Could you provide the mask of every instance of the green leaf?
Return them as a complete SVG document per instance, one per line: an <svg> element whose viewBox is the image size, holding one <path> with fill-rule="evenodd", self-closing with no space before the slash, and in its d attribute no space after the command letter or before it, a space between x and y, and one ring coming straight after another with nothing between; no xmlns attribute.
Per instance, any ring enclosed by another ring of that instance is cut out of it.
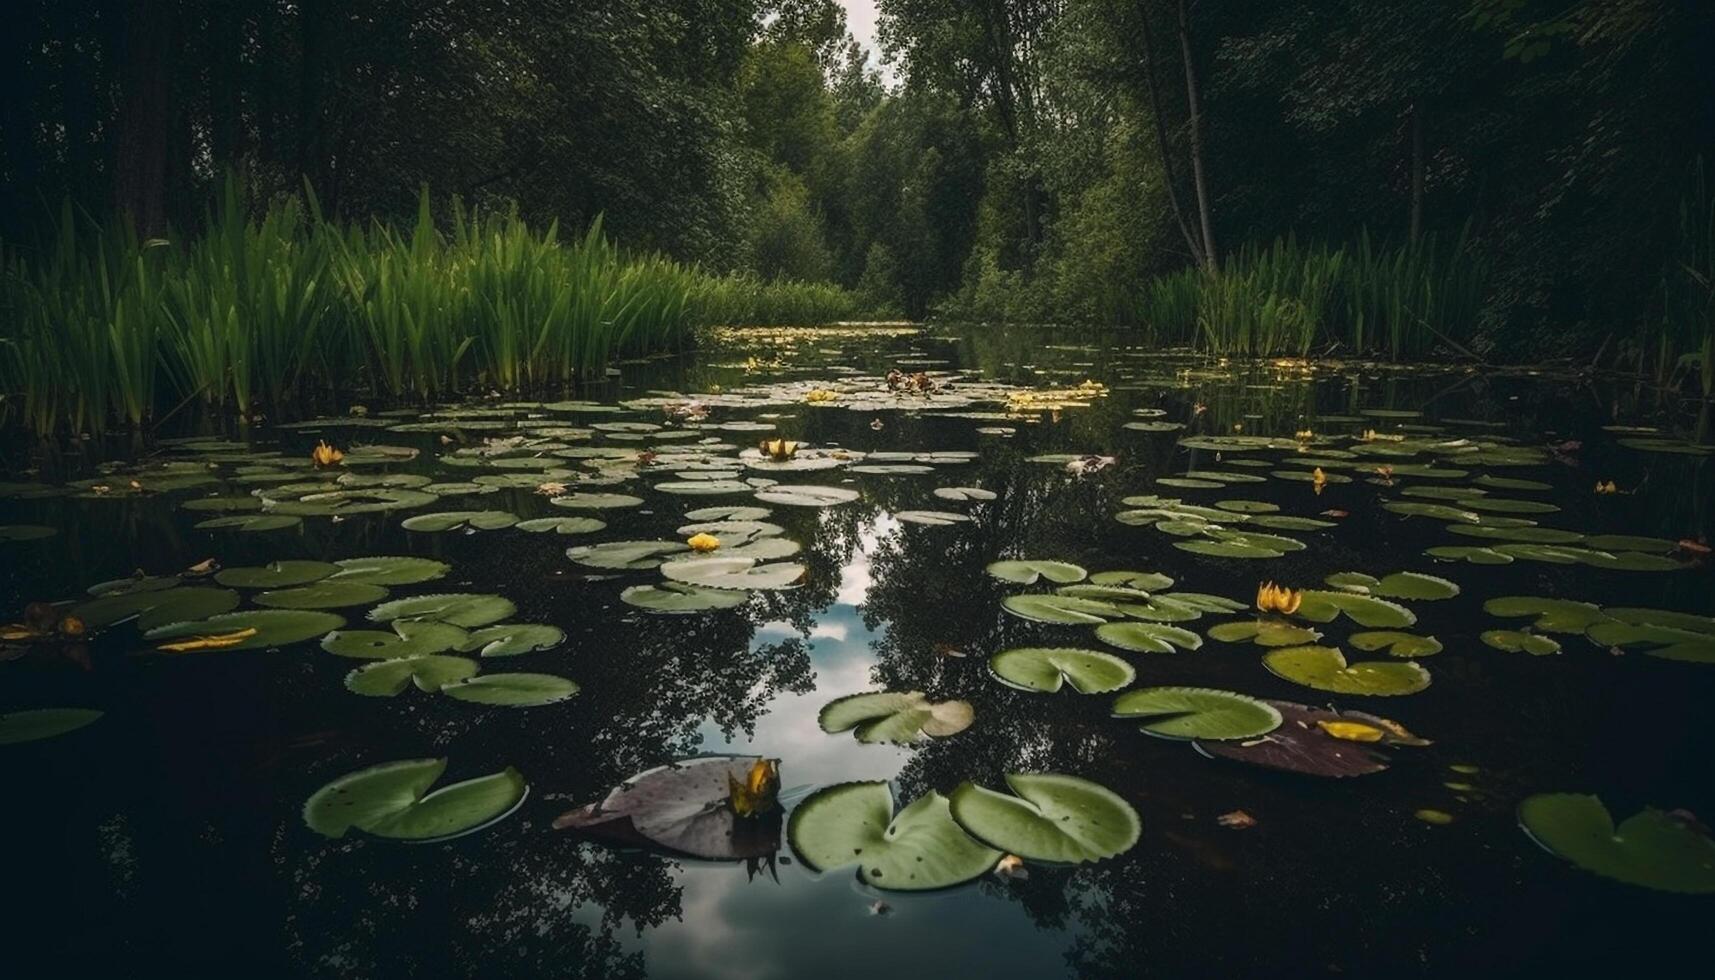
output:
<svg viewBox="0 0 1715 980"><path fill-rule="evenodd" d="M297 516L274 514L253 514L225 516L203 520L194 525L197 530L231 530L243 533L257 533L280 530L296 527L302 525L302 518Z"/></svg>
<svg viewBox="0 0 1715 980"><path fill-rule="evenodd" d="M620 594L621 601L653 613L668 614L689 614L737 607L749 601L749 595L742 591L706 588L675 582L665 582L658 585L631 586Z"/></svg>
<svg viewBox="0 0 1715 980"><path fill-rule="evenodd" d="M1560 644L1554 638L1515 630L1488 630L1480 633L1480 640L1490 647L1507 652L1525 652L1535 656L1558 654L1561 650Z"/></svg>
<svg viewBox="0 0 1715 980"><path fill-rule="evenodd" d="M986 570L989 575L1000 580L1025 585L1033 584L1042 578L1061 584L1083 581L1087 574L1086 570L1074 564L1060 561L1023 559L997 561L987 565Z"/></svg>
<svg viewBox="0 0 1715 980"><path fill-rule="evenodd" d="M148 630L176 622L198 619L230 611L239 605L240 596L232 590L206 587L177 587L173 588L151 588L130 592L114 592L74 606L69 614L82 620L89 629L100 630L136 617L138 629Z"/></svg>
<svg viewBox="0 0 1715 980"><path fill-rule="evenodd" d="M446 759L424 759L387 763L350 773L325 785L304 804L303 818L312 831L333 838L343 837L352 827L385 838L415 841L440 840L481 829L508 815L521 803L528 789L522 777L512 768L427 792L445 769Z"/></svg>
<svg viewBox="0 0 1715 980"><path fill-rule="evenodd" d="M13 524L15 525L0 525L0 543L32 541L48 538L58 533L57 529L45 526L35 525Z"/></svg>
<svg viewBox="0 0 1715 980"><path fill-rule="evenodd" d="M451 566L444 562L424 558L389 556L373 556L340 560L334 563L340 569L329 577L329 581L350 582L384 586L417 584L440 579L450 572Z"/></svg>
<svg viewBox="0 0 1715 980"><path fill-rule="evenodd" d="M462 657L438 655L416 655L403 658L373 661L348 673L344 683L347 689L360 695L386 697L397 695L414 682L418 689L430 693L438 691L446 684L475 675L480 669L475 661Z"/></svg>
<svg viewBox="0 0 1715 980"><path fill-rule="evenodd" d="M1459 586L1447 579L1415 572L1397 572L1380 579L1358 572L1345 572L1328 576L1324 583L1335 588L1362 595L1371 595L1397 599L1438 600L1451 598L1460 594Z"/></svg>
<svg viewBox="0 0 1715 980"><path fill-rule="evenodd" d="M666 578L699 587L734 590L777 590L788 589L800 584L807 571L804 565L782 562L759 564L756 558L742 557L700 557L679 559L661 564L661 572Z"/></svg>
<svg viewBox="0 0 1715 980"><path fill-rule="evenodd" d="M1154 687L1128 692L1116 698L1112 711L1114 718L1151 718L1142 727L1143 731L1166 738L1225 740L1255 738L1273 730L1281 724L1281 713L1267 703L1247 696L1221 690L1183 687Z"/></svg>
<svg viewBox="0 0 1715 980"><path fill-rule="evenodd" d="M1582 633L1590 626L1608 618L1597 605L1573 600L1525 596L1504 596L1490 599L1484 603L1484 610L1491 615L1504 618L1535 617L1531 626L1541 631L1563 633Z"/></svg>
<svg viewBox="0 0 1715 980"><path fill-rule="evenodd" d="M1342 694L1392 696L1415 693L1428 687L1431 680L1428 671L1415 662L1367 662L1349 665L1339 649L1322 646L1304 646L1272 650L1263 657L1264 665L1272 672L1286 680L1319 690Z"/></svg>
<svg viewBox="0 0 1715 980"><path fill-rule="evenodd" d="M1122 658L1100 651L1071 648L1017 648L998 653L990 658L990 668L999 679L1012 686L1025 690L1051 693L1059 691L1069 681L1075 691L1083 694L1104 693L1124 687L1135 679L1135 669Z"/></svg>
<svg viewBox="0 0 1715 980"><path fill-rule="evenodd" d="M808 485L786 485L782 484L766 488L755 493L755 498L762 502L785 506L804 507L826 507L856 501L860 495L858 491L846 488Z"/></svg>
<svg viewBox="0 0 1715 980"><path fill-rule="evenodd" d="M1128 651L1143 652L1172 653L1178 648L1195 651L1202 645L1202 637L1186 629L1155 623L1118 622L1105 624L1095 629L1096 636L1105 643Z"/></svg>
<svg viewBox="0 0 1715 980"><path fill-rule="evenodd" d="M520 519L517 515L505 511L490 510L486 511L459 511L437 512L415 515L402 521L401 526L408 531L435 533L464 529L475 531L484 531L508 528L518 523Z"/></svg>
<svg viewBox="0 0 1715 980"><path fill-rule="evenodd" d="M1122 570L1097 572L1089 577L1089 582L1096 585L1125 587L1147 592L1169 589L1175 584L1173 578L1162 573Z"/></svg>
<svg viewBox="0 0 1715 980"><path fill-rule="evenodd" d="M1114 603L1065 595L1032 593L1006 596L1002 601L1002 608L1013 615L1032 621L1057 624L1084 625L1100 624L1108 620L1125 618L1126 612Z"/></svg>
<svg viewBox="0 0 1715 980"><path fill-rule="evenodd" d="M1417 658L1434 655L1442 651L1443 647L1439 640L1432 636L1425 636L1399 631L1366 631L1352 634L1347 641L1355 648L1368 652L1385 649L1393 656L1405 658Z"/></svg>
<svg viewBox="0 0 1715 980"><path fill-rule="evenodd" d="M1294 646L1313 643L1321 637L1321 632L1279 620L1243 620L1216 625L1208 630L1209 638L1222 642L1234 643L1247 641L1266 647Z"/></svg>
<svg viewBox="0 0 1715 980"><path fill-rule="evenodd" d="M947 737L969 728L974 716L972 706L964 701L931 702L920 691L863 693L840 698L826 704L819 713L818 720L823 732L834 733L855 729L855 738L865 743L884 742L906 744L924 737Z"/></svg>
<svg viewBox="0 0 1715 980"><path fill-rule="evenodd" d="M1520 827L1543 848L1592 873L1649 889L1688 894L1715 894L1715 841L1671 815L1652 809L1642 810L1615 827L1610 813L1597 796L1555 792L1530 796L1519 807Z"/></svg>
<svg viewBox="0 0 1715 980"><path fill-rule="evenodd" d="M1409 609L1384 599L1350 593L1307 590L1302 593L1301 603L1295 615L1319 623L1331 622L1342 614L1365 627L1384 629L1400 629L1415 624L1416 616Z"/></svg>
<svg viewBox="0 0 1715 980"><path fill-rule="evenodd" d="M219 584L232 588L250 588L273 589L304 585L324 579L340 571L340 567L329 562L293 560L272 562L264 566L226 568L216 574L215 579Z"/></svg>
<svg viewBox="0 0 1715 980"><path fill-rule="evenodd" d="M1117 856L1133 847L1141 834L1141 822L1136 812L1123 798L1098 784L1068 774L1007 774L1011 796L966 782L954 790L950 800L950 812L959 825L974 838L1000 850L1031 860L1061 863L1079 863Z"/></svg>
<svg viewBox="0 0 1715 980"><path fill-rule="evenodd" d="M175 623L150 630L144 635L147 640L155 642L206 636L225 636L247 630L255 630L255 634L221 650L240 650L278 648L322 636L345 625L344 618L336 614L321 611L279 610L262 609L227 613L196 621Z"/></svg>
<svg viewBox="0 0 1715 980"><path fill-rule="evenodd" d="M635 507L644 503L642 498L626 494L608 493L577 492L551 498L549 502L552 506L573 509L619 509Z"/></svg>
<svg viewBox="0 0 1715 980"><path fill-rule="evenodd" d="M101 718L104 713L98 710L75 708L45 708L21 710L0 714L0 746L47 739L68 733L84 727Z"/></svg>
<svg viewBox="0 0 1715 980"><path fill-rule="evenodd" d="M517 612L514 603L500 596L489 594L450 593L425 595L390 601L377 606L369 612L368 617L372 622L389 622L401 619L433 620L469 629L487 625L504 619Z"/></svg>
<svg viewBox="0 0 1715 980"><path fill-rule="evenodd" d="M255 596L253 601L264 607L288 609L315 609L338 608L369 604L385 598L389 593L385 587L358 582L343 581L330 578L310 585L292 588L266 591Z"/></svg>
<svg viewBox="0 0 1715 980"><path fill-rule="evenodd" d="M559 676L535 673L506 673L502 674L485 674L454 682L442 688L441 693L462 701L495 706L518 707L531 707L547 705L568 699L576 695L580 689L576 683Z"/></svg>
<svg viewBox="0 0 1715 980"><path fill-rule="evenodd" d="M606 522L594 518L582 517L550 517L519 521L515 526L517 530L533 533L555 533L561 535L570 535L599 532L607 527Z"/></svg>
<svg viewBox="0 0 1715 980"><path fill-rule="evenodd" d="M565 633L556 626L539 624L501 624L474 630L457 648L462 652L476 652L483 658L511 656L548 650L561 645L565 639Z"/></svg>
<svg viewBox="0 0 1715 980"><path fill-rule="evenodd" d="M320 643L324 651L344 657L362 659L394 659L418 655L435 654L460 648L468 639L469 634L463 629L454 625L426 620L397 620L392 623L392 631L372 630L349 631L337 630L327 634Z"/></svg>
<svg viewBox="0 0 1715 980"><path fill-rule="evenodd" d="M865 885L883 890L923 891L952 886L980 877L996 866L1002 854L975 841L951 818L948 800L932 790L895 814L892 793L885 782L859 782L834 785L817 791L795 808L788 822L788 838L799 859L814 872L828 872L856 864L859 880Z"/></svg>
<svg viewBox="0 0 1715 980"><path fill-rule="evenodd" d="M689 546L681 541L619 541L599 544L573 547L567 550L567 555L573 562L590 567L619 570L644 570L657 568L672 556L690 552Z"/></svg>

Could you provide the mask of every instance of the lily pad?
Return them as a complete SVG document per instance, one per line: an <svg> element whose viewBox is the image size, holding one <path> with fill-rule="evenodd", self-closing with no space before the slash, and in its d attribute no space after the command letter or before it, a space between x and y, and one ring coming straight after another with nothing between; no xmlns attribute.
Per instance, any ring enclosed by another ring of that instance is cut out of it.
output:
<svg viewBox="0 0 1715 980"><path fill-rule="evenodd" d="M416 584L441 579L451 570L451 566L444 562L423 558L395 556L372 556L340 560L333 563L340 569L328 577L328 581L388 586Z"/></svg>
<svg viewBox="0 0 1715 980"><path fill-rule="evenodd" d="M489 510L485 511L459 511L437 512L415 515L400 522L403 528L410 531L436 533L457 530L484 531L503 529L516 525L520 519L518 515L505 511Z"/></svg>
<svg viewBox="0 0 1715 980"><path fill-rule="evenodd" d="M619 570L642 570L658 568L665 561L691 550L683 541L618 541L599 544L573 547L567 550L567 556L576 563L590 567Z"/></svg>
<svg viewBox="0 0 1715 980"><path fill-rule="evenodd" d="M1002 601L1002 607L1005 611L1021 618L1038 622L1074 625L1095 625L1114 619L1126 618L1127 612L1114 603L1068 595L1032 593L1006 596Z"/></svg>
<svg viewBox="0 0 1715 980"><path fill-rule="evenodd" d="M760 490L755 493L755 499L767 503L785 506L806 507L826 507L856 501L860 495L858 491L841 487L781 484Z"/></svg>
<svg viewBox="0 0 1715 980"><path fill-rule="evenodd" d="M397 695L413 682L420 691L432 693L438 691L446 684L475 675L480 669L475 661L462 657L439 655L415 655L397 659L377 660L351 671L345 679L345 687L354 693L375 697L389 697Z"/></svg>
<svg viewBox="0 0 1715 980"><path fill-rule="evenodd" d="M925 737L947 737L970 727L974 717L972 706L966 701L931 702L921 691L879 692L851 695L831 701L820 710L818 721L823 731L829 734L853 730L858 741L868 743L884 742L907 744Z"/></svg>
<svg viewBox="0 0 1715 980"><path fill-rule="evenodd" d="M1348 641L1354 648L1368 652L1385 649L1390 655L1405 658L1417 658L1434 655L1442 651L1443 647L1439 640L1432 636L1425 636L1399 631L1384 630L1357 632L1348 637Z"/></svg>
<svg viewBox="0 0 1715 980"><path fill-rule="evenodd" d="M71 732L91 724L102 717L104 713L98 710L77 708L42 708L0 713L0 745L16 744L51 738Z"/></svg>
<svg viewBox="0 0 1715 980"><path fill-rule="evenodd" d="M686 519L698 522L721 521L758 521L766 519L771 513L767 508L744 506L719 506L692 510L686 513Z"/></svg>
<svg viewBox="0 0 1715 980"><path fill-rule="evenodd" d="M296 527L302 525L302 518L292 515L270 514L227 515L201 521L194 525L198 530L231 530L243 533L260 533Z"/></svg>
<svg viewBox="0 0 1715 980"><path fill-rule="evenodd" d="M1536 656L1556 654L1562 651L1558 641L1551 637L1521 631L1500 629L1483 631L1479 637L1483 643L1493 648L1507 652L1523 652Z"/></svg>
<svg viewBox="0 0 1715 980"><path fill-rule="evenodd" d="M967 515L961 513L930 510L904 510L893 513L896 519L909 523L933 526L950 526L955 524L968 522L972 519Z"/></svg>
<svg viewBox="0 0 1715 980"><path fill-rule="evenodd" d="M1384 599L1351 593L1307 590L1301 594L1301 601L1295 615L1319 623L1331 622L1342 614L1362 626L1379 629L1401 629L1415 624L1416 616L1411 610Z"/></svg>
<svg viewBox="0 0 1715 980"><path fill-rule="evenodd" d="M607 523L598 519L585 517L548 517L519 521L515 526L517 530L533 533L554 533L562 535L592 533L606 529Z"/></svg>
<svg viewBox="0 0 1715 980"><path fill-rule="evenodd" d="M1616 827L1606 806L1594 795L1562 793L1532 795L1519 806L1519 821L1523 830L1543 848L1594 874L1655 890L1691 894L1715 894L1715 840L1671 814L1648 808L1630 817Z"/></svg>
<svg viewBox="0 0 1715 980"><path fill-rule="evenodd" d="M994 674L1005 683L1024 690L1052 693L1060 690L1068 681L1077 693L1088 694L1111 692L1126 686L1136 678L1135 669L1124 659L1106 652L1074 648L1016 648L995 654L990 659L989 665Z"/></svg>
<svg viewBox="0 0 1715 980"><path fill-rule="evenodd" d="M661 565L661 573L669 579L698 587L735 590L778 590L791 588L800 583L807 571L805 566L788 562L758 563L757 559L748 557L698 557L675 560Z"/></svg>
<svg viewBox="0 0 1715 980"><path fill-rule="evenodd" d="M99 630L135 618L139 629L146 630L182 621L200 619L232 610L239 605L240 596L232 590L207 587L174 587L107 594L74 606L70 614L83 621L88 628Z"/></svg>
<svg viewBox="0 0 1715 980"><path fill-rule="evenodd" d="M1485 612L1502 618L1533 617L1532 627L1545 632L1570 633L1581 633L1594 624L1609 618L1597 605L1573 600L1526 596L1504 596L1490 599L1483 604Z"/></svg>
<svg viewBox="0 0 1715 980"><path fill-rule="evenodd" d="M493 706L518 707L542 706L566 700L577 694L580 689L576 683L558 676L538 673L501 673L497 674L483 674L453 682L439 689L441 693L458 700Z"/></svg>
<svg viewBox="0 0 1715 980"><path fill-rule="evenodd" d="M1078 582L1085 579L1087 572L1082 567L1063 561L1026 559L996 561L986 567L987 574L1000 580L1025 585L1033 584L1042 578L1061 584Z"/></svg>
<svg viewBox="0 0 1715 980"><path fill-rule="evenodd" d="M973 487L943 487L932 490L933 495L939 498L959 502L976 502L994 500L997 495L993 492L985 489Z"/></svg>
<svg viewBox="0 0 1715 980"><path fill-rule="evenodd" d="M826 872L857 864L859 881L868 886L885 890L924 891L948 887L980 877L996 866L1002 854L974 840L952 819L948 800L932 790L895 813L892 793L885 782L859 782L834 785L815 792L795 809L788 823L788 838L801 861L813 871Z"/></svg>
<svg viewBox="0 0 1715 980"><path fill-rule="evenodd" d="M215 581L230 588L254 588L273 589L304 585L329 577L341 570L338 565L319 561L289 560L272 562L264 566L226 568L216 574Z"/></svg>
<svg viewBox="0 0 1715 980"><path fill-rule="evenodd" d="M1439 546L1426 549L1425 553L1440 560L1449 561L1465 561L1473 564L1488 565L1504 565L1514 562L1514 557L1490 548L1477 546Z"/></svg>
<svg viewBox="0 0 1715 980"><path fill-rule="evenodd" d="M564 813L553 822L555 829L568 829L587 837L630 846L643 844L706 860L741 860L774 855L780 844L780 820L778 808L753 817L739 817L727 803L733 784L744 785L755 764L765 761L757 756L721 756L696 757L639 773L612 789L605 798Z"/></svg>
<svg viewBox="0 0 1715 980"><path fill-rule="evenodd" d="M431 620L471 629L500 621L514 614L517 609L512 602L498 595L463 593L447 593L418 596L382 603L369 612L368 619L374 622L390 622L403 619Z"/></svg>
<svg viewBox="0 0 1715 980"><path fill-rule="evenodd" d="M1273 650L1264 656L1263 663L1271 672L1286 680L1319 690L1342 694L1392 696L1415 693L1428 687L1431 680L1429 672L1416 662L1366 662L1349 665L1339 649L1323 646L1303 646Z"/></svg>
<svg viewBox="0 0 1715 980"><path fill-rule="evenodd" d="M1328 778L1349 778L1384 771L1388 766L1388 758L1369 744L1332 736L1324 725L1358 723L1379 732L1379 744L1428 745L1390 720L1358 711L1338 711L1284 701L1267 701L1282 717L1280 726L1260 738L1237 741L1196 741L1193 746L1201 753L1212 758L1225 758L1266 768Z"/></svg>
<svg viewBox="0 0 1715 980"><path fill-rule="evenodd" d="M1133 847L1141 834L1141 821L1133 807L1109 789L1075 776L1051 773L1006 775L1012 796L967 782L956 788L950 797L950 812L957 823L976 839L998 849L1029 860L1060 863L1079 863L1117 856Z"/></svg>
<svg viewBox="0 0 1715 980"><path fill-rule="evenodd" d="M512 656L552 649L564 643L565 634L559 627L541 624L501 624L474 630L456 647L462 652L477 652L483 658Z"/></svg>
<svg viewBox="0 0 1715 980"><path fill-rule="evenodd" d="M551 498L548 503L556 507L575 509L620 509L640 506L643 502L642 498L626 494L610 493L576 492Z"/></svg>
<svg viewBox="0 0 1715 980"><path fill-rule="evenodd" d="M227 637L253 630L249 635L238 638L238 642L221 646L221 650L240 650L278 648L322 636L345 625L344 618L334 613L306 610L274 610L262 609L226 613L195 621L175 623L149 630L144 637L152 642L202 637Z"/></svg>
<svg viewBox="0 0 1715 980"><path fill-rule="evenodd" d="M1389 598L1419 600L1441 600L1457 596L1461 590L1458 585L1444 578L1415 572L1396 572L1379 579L1360 572L1344 572L1328 576L1324 583L1335 588L1363 595L1373 595Z"/></svg>
<svg viewBox="0 0 1715 980"><path fill-rule="evenodd" d="M1095 632L1098 639L1115 647L1134 652L1172 653L1177 649L1196 650L1202 645L1202 637L1188 630L1159 623L1139 622L1117 622L1100 625Z"/></svg>
<svg viewBox="0 0 1715 980"><path fill-rule="evenodd" d="M1283 621L1273 620L1243 620L1215 625L1208 630L1208 638L1227 643L1249 642L1268 647L1296 646L1313 643L1322 636L1318 631Z"/></svg>
<svg viewBox="0 0 1715 980"><path fill-rule="evenodd" d="M665 582L655 585L641 585L627 588L619 595L623 602L654 613L671 614L689 614L721 609L729 609L745 604L750 597L743 591L707 588L675 582Z"/></svg>
<svg viewBox="0 0 1715 980"><path fill-rule="evenodd" d="M1092 574L1089 578L1090 583L1100 585L1126 587L1148 592L1169 589L1175 584L1175 579L1162 573L1124 570L1111 570Z"/></svg>
<svg viewBox="0 0 1715 980"><path fill-rule="evenodd" d="M284 609L326 609L365 605L384 599L388 594L387 588L365 583L328 579L305 586L265 591L255 596L254 601L260 606Z"/></svg>
<svg viewBox="0 0 1715 980"><path fill-rule="evenodd" d="M378 630L335 630L324 637L321 644L323 650L336 655L359 659L394 659L419 655L436 654L460 648L468 639L469 634L461 627L429 620L401 620L392 622L392 631Z"/></svg>
<svg viewBox="0 0 1715 980"><path fill-rule="evenodd" d="M1281 722L1281 714L1266 702L1224 690L1183 687L1153 687L1128 692L1116 698L1112 711L1113 717L1125 719L1139 718L1148 719L1141 727L1144 732L1166 738L1221 740L1250 739L1273 731Z"/></svg>
<svg viewBox="0 0 1715 980"><path fill-rule="evenodd" d="M48 538L58 533L57 529L45 526L35 525L13 524L15 525L0 525L0 543L32 541Z"/></svg>
<svg viewBox="0 0 1715 980"><path fill-rule="evenodd" d="M481 829L507 816L522 803L528 788L521 775L512 768L427 792L445 771L446 759L421 759L387 763L347 774L323 786L304 804L303 817L310 829L325 836L340 839L353 827L379 837L422 842L445 839Z"/></svg>

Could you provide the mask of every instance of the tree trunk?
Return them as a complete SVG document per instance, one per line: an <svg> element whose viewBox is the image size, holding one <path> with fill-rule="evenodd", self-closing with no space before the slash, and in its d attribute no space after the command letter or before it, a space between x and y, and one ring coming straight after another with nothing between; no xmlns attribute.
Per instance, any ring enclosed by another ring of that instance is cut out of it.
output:
<svg viewBox="0 0 1715 980"><path fill-rule="evenodd" d="M1178 0L1179 37L1184 65L1189 112L1190 144L1194 187L1198 206L1206 270L1213 276L1219 273L1218 250L1212 227L1212 213L1207 186L1202 137L1202 105L1198 87L1191 40L1188 7L1188 0Z"/></svg>
<svg viewBox="0 0 1715 980"><path fill-rule="evenodd" d="M120 214L129 216L139 234L146 237L160 236L166 230L166 191L172 107L171 51L175 32L176 13L174 0L134 0L126 21L120 77L120 109L113 167L114 205Z"/></svg>
<svg viewBox="0 0 1715 980"><path fill-rule="evenodd" d="M1136 5L1141 27L1145 81L1163 173L1163 179L1171 211L1196 265L1202 267L1205 263L1202 244L1185 217L1178 191L1178 183L1164 116L1164 107L1156 79L1152 36L1147 3L1141 0Z"/></svg>
<svg viewBox="0 0 1715 980"><path fill-rule="evenodd" d="M1421 106L1415 99L1410 108L1411 150L1411 171L1409 240L1414 244L1420 239L1422 227L1424 188L1424 137Z"/></svg>

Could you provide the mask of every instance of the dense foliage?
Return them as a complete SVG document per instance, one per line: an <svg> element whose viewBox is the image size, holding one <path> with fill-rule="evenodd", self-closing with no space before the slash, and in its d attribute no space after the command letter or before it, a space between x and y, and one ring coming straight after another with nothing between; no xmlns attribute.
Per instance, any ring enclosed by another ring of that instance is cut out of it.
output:
<svg viewBox="0 0 1715 980"><path fill-rule="evenodd" d="M2 39L8 96L0 110L0 232L16 238L68 196L90 212L123 211L143 239L194 226L226 170L242 173L255 210L309 182L330 214L410 226L420 189L488 211L512 207L533 227L587 228L600 215L618 244L757 278L829 282L854 291L868 314L1144 324L1164 340L1206 342L1280 329L1286 350L1330 344L1402 354L1464 349L1511 358L1597 350L1665 377L1685 369L1712 331L1703 158L1715 158L1715 6L1673 0L1229 0L879 0L881 52L898 80L887 87L833 0L624 0L571 4L526 0L131 0L21 0ZM1228 323L1225 308L1285 325ZM1323 273L1340 279L1305 292L1298 280ZM1334 319L1291 326L1321 308Z"/></svg>

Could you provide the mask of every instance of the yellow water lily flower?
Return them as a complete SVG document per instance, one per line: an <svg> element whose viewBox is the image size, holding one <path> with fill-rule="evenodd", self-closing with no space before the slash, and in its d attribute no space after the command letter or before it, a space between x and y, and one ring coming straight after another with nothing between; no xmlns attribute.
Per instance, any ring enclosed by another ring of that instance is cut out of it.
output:
<svg viewBox="0 0 1715 980"><path fill-rule="evenodd" d="M720 540L714 535L706 533L698 533L688 539L687 544L693 551L702 552L708 552L718 549L721 544Z"/></svg>
<svg viewBox="0 0 1715 980"><path fill-rule="evenodd" d="M740 817L752 817L773 809L780 786L777 759L759 759L751 768L742 783L728 773L729 803L734 813Z"/></svg>
<svg viewBox="0 0 1715 980"><path fill-rule="evenodd" d="M1317 724L1320 729L1331 737L1343 740L1358 742L1380 742L1385 734L1380 728L1359 722L1341 721L1318 721Z"/></svg>
<svg viewBox="0 0 1715 980"><path fill-rule="evenodd" d="M1324 490L1328 482L1325 472L1319 467L1314 467L1312 475L1312 484L1315 494L1320 495Z"/></svg>
<svg viewBox="0 0 1715 980"><path fill-rule="evenodd" d="M1601 481L1597 481L1594 492L1597 494L1614 494L1619 492L1616 483L1610 480L1605 482Z"/></svg>
<svg viewBox="0 0 1715 980"><path fill-rule="evenodd" d="M1295 614L1302 603L1302 591L1282 587L1271 581L1258 584L1255 605L1260 612L1276 612L1287 615Z"/></svg>
<svg viewBox="0 0 1715 980"><path fill-rule="evenodd" d="M805 395L805 402L814 404L831 402L837 399L838 394L832 390L822 389L813 389Z"/></svg>
<svg viewBox="0 0 1715 980"><path fill-rule="evenodd" d="M256 635L257 629L250 627L229 633L194 637L181 641L159 645L157 649L163 652L179 653L228 648L235 646Z"/></svg>
<svg viewBox="0 0 1715 980"><path fill-rule="evenodd" d="M344 456L343 452L333 447L325 441L321 441L312 451L311 458L315 465L321 467L329 467L337 465L343 460Z"/></svg>
<svg viewBox="0 0 1715 980"><path fill-rule="evenodd" d="M772 460L779 461L784 461L793 457L798 447L798 442L782 439L764 440L759 444L760 451Z"/></svg>
<svg viewBox="0 0 1715 980"><path fill-rule="evenodd" d="M1314 439L1314 434L1313 429L1308 429L1298 430L1295 435L1296 439L1301 442L1307 442Z"/></svg>

